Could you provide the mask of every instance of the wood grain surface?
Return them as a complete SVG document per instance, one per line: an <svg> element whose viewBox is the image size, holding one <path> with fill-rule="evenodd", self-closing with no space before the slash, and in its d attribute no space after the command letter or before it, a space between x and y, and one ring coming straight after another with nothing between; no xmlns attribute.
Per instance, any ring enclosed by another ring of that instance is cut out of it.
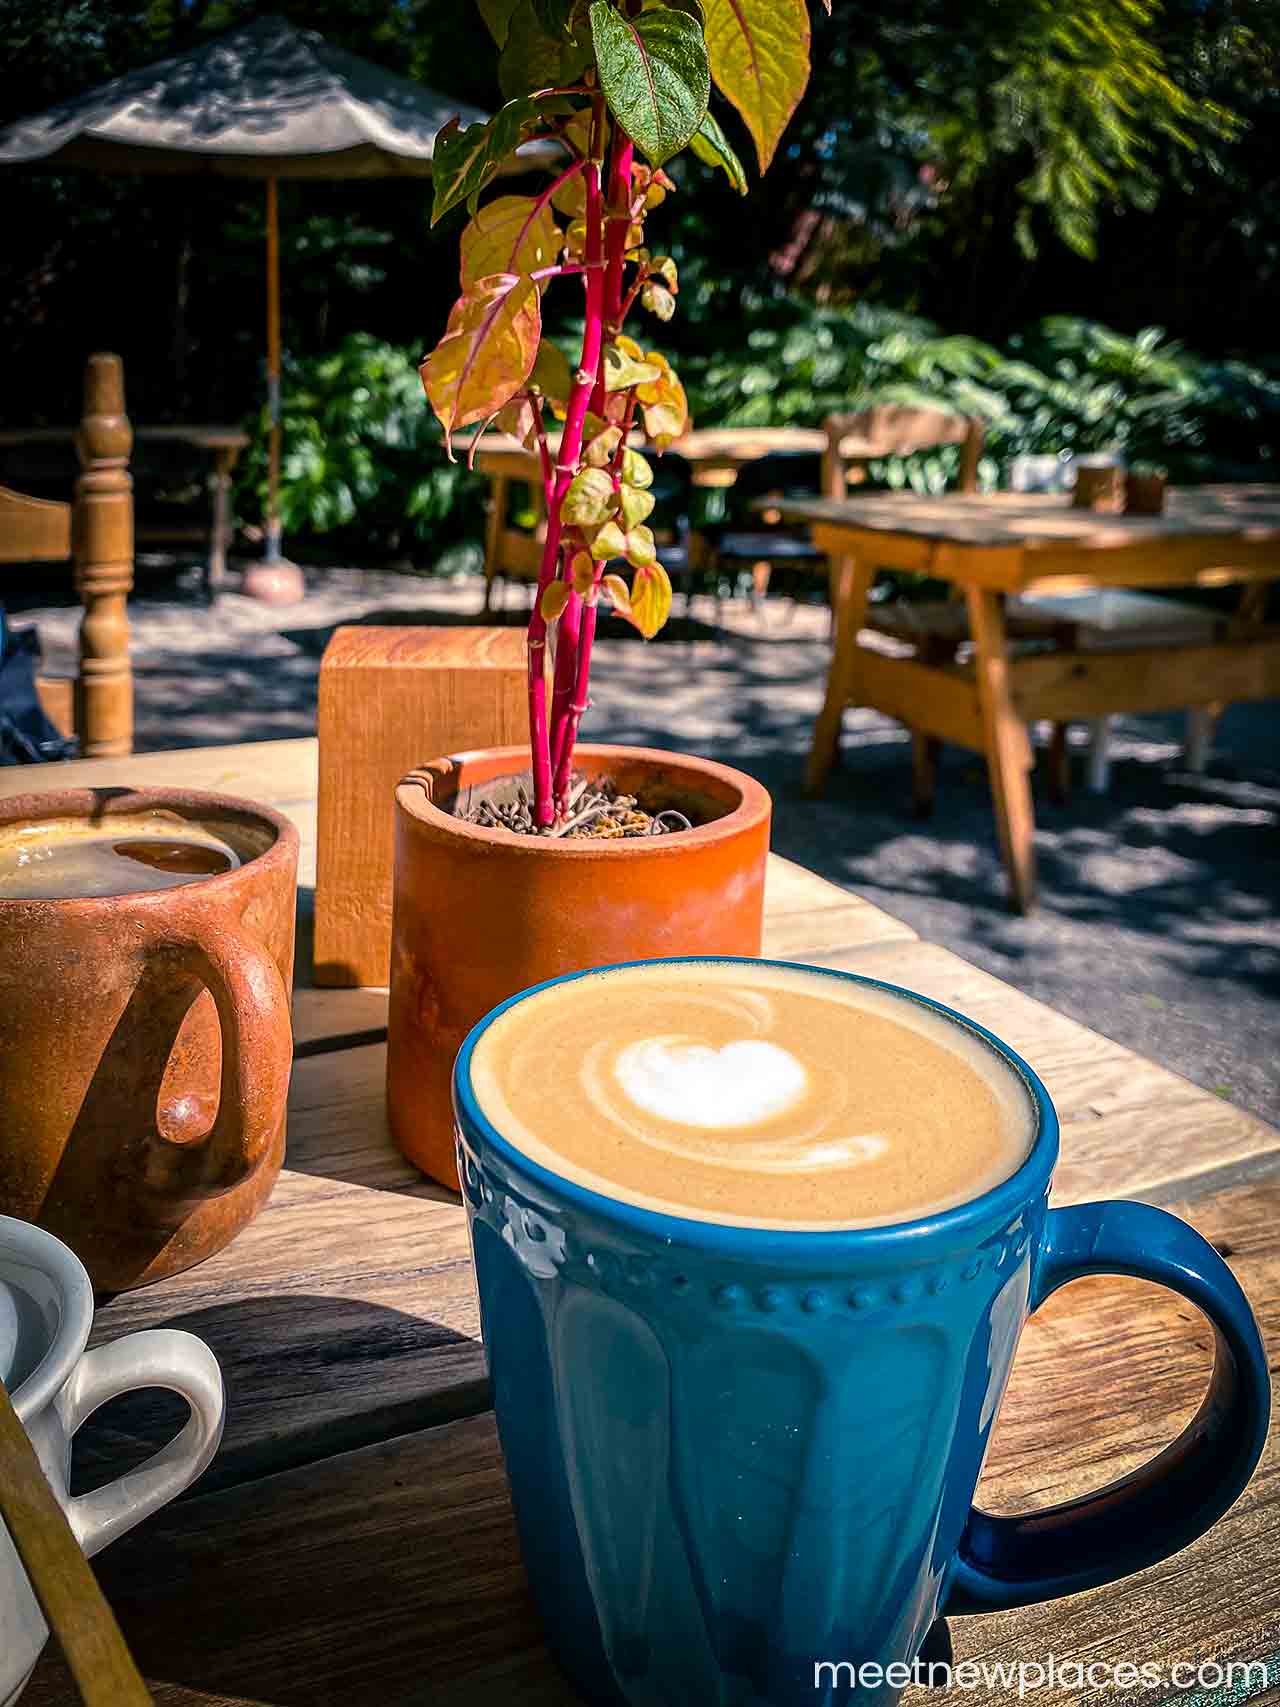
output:
<svg viewBox="0 0 1280 1707"><path fill-rule="evenodd" d="M190 1273L108 1302L97 1313L95 1342L143 1326L180 1325L207 1338L222 1362L230 1396L225 1443L204 1484L225 1485L482 1408L488 1400L465 1223L459 1200L406 1164L387 1136L382 1045L330 1049L297 1061L291 1093L287 1166L265 1210L228 1249ZM1167 1202L1223 1168L1269 1165L1280 1141L1270 1126L979 971L944 949L908 940L837 953L807 948L808 958L917 990L964 1011L1008 1041L1043 1077L1062 1119L1062 1157L1054 1187L1056 1202L1131 1195ZM89 1474L141 1457L171 1430L177 1405L162 1396L121 1399L87 1427L80 1456Z"/></svg>
<svg viewBox="0 0 1280 1707"><path fill-rule="evenodd" d="M271 1703L275 1707L391 1707L428 1702L434 1707L574 1707L541 1644L520 1569L491 1415L485 1415L346 1454L254 1485L182 1501L101 1558L102 1581L160 1704ZM1121 1278L1079 1281L1053 1297L1027 1326L981 1485L981 1503L998 1511L1043 1507L1126 1472L1161 1448L1192 1412L1202 1391L1210 1357L1211 1331L1195 1311L1174 1296ZM1247 1493L1213 1531L1175 1558L1116 1585L1016 1613L951 1621L958 1659L1144 1662L1268 1660L1280 1649L1272 1540L1280 1513L1280 1450L1274 1438ZM1187 1204L1189 1218L1224 1250L1273 1341L1280 1329L1279 1185L1273 1181ZM61 1707L72 1700L57 1656L47 1656L31 1686L30 1707ZM1052 1691L1054 1701L1127 1701L1124 1692Z"/></svg>
<svg viewBox="0 0 1280 1707"><path fill-rule="evenodd" d="M353 987L385 985L389 978L394 860L394 790L401 778L418 764L452 753L520 741L528 726L525 636L516 628L352 625L337 628L324 652L319 675L317 723L320 754L312 979L317 984Z"/></svg>
<svg viewBox="0 0 1280 1707"><path fill-rule="evenodd" d="M1125 547L1137 541L1156 542L1189 537L1280 543L1280 485L1221 485L1169 490L1165 512L1157 516L1113 515L1075 508L1065 495L1002 492L972 495L950 493L936 498L895 494L837 499L781 499L776 505L787 518L872 532L893 532L969 546L1015 546L1030 550L1068 545L1101 551Z"/></svg>

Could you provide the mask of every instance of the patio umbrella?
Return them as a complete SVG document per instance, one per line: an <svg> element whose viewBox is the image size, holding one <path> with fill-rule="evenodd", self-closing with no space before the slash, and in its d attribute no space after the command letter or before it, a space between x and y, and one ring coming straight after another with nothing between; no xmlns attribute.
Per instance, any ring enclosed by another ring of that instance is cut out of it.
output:
<svg viewBox="0 0 1280 1707"><path fill-rule="evenodd" d="M266 547L267 564L281 562L279 509L281 332L277 183L280 178L348 178L429 174L436 133L455 113L464 127L487 116L328 44L317 34L270 15L223 34L190 51L126 75L0 131L0 165L85 168L106 172L202 173L266 179L267 391L270 431ZM548 144L522 148L520 166L537 166L548 154Z"/></svg>

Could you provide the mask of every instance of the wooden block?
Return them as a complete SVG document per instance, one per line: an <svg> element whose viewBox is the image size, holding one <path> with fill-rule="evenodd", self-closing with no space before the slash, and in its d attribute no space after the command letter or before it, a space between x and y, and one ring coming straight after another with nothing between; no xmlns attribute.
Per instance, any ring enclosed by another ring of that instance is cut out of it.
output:
<svg viewBox="0 0 1280 1707"><path fill-rule="evenodd" d="M318 723L320 766L313 982L318 985L374 986L388 983L392 902L393 790L402 775L427 759L466 750L521 741L528 734L524 634L516 628L432 628L352 626L334 631L320 669Z"/></svg>

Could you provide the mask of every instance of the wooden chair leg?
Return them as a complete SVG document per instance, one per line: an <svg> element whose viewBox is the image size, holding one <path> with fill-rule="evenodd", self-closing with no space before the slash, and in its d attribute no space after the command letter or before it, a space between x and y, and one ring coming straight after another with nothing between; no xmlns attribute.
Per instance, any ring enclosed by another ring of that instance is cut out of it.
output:
<svg viewBox="0 0 1280 1707"><path fill-rule="evenodd" d="M975 648L975 675L999 839L1010 886L1010 900L1013 910L1026 913L1035 905L1036 893L1033 808L1030 781L1031 750L1026 728L1018 716L1011 698L1008 649L1002 594L972 586L965 590L970 626Z"/></svg>
<svg viewBox="0 0 1280 1707"><path fill-rule="evenodd" d="M1069 727L1066 723L1056 722L1052 727L1048 759L1048 788L1051 801L1057 805L1064 805L1069 801L1071 784L1070 769L1070 753L1068 739Z"/></svg>
<svg viewBox="0 0 1280 1707"><path fill-rule="evenodd" d="M832 561L831 583L834 630L833 648L823 708L817 719L806 771L806 792L816 795L822 791L836 754L844 710L854 695L859 632L864 620L874 571L850 556Z"/></svg>
<svg viewBox="0 0 1280 1707"><path fill-rule="evenodd" d="M1110 717L1104 716L1090 720L1090 742L1087 772L1087 785L1090 793L1102 795L1108 792L1110 781Z"/></svg>
<svg viewBox="0 0 1280 1707"><path fill-rule="evenodd" d="M133 743L133 688L129 650L128 596L133 584L134 554L132 486L128 465L133 433L125 413L123 376L120 358L106 353L90 356L85 376L84 411L76 443L82 470L77 480L73 529L76 585L84 608L80 629L80 657L75 719L83 757L116 756L131 754Z"/></svg>
<svg viewBox="0 0 1280 1707"><path fill-rule="evenodd" d="M1211 752L1216 724L1222 708L1219 704L1189 708L1186 714L1185 761L1188 770L1195 774L1202 774L1206 771Z"/></svg>
<svg viewBox="0 0 1280 1707"><path fill-rule="evenodd" d="M495 579L500 572L501 544L506 522L507 480L503 475L490 476L485 525L484 558L485 589L483 611L487 615L492 608L493 587Z"/></svg>
<svg viewBox="0 0 1280 1707"><path fill-rule="evenodd" d="M939 739L916 732L913 736L913 808L915 816L922 819L929 817L934 809L939 758L942 744Z"/></svg>

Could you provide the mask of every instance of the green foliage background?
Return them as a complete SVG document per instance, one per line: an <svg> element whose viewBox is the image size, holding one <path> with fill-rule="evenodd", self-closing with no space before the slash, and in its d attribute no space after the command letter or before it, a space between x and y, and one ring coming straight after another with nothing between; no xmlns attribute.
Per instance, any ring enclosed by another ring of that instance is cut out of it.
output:
<svg viewBox="0 0 1280 1707"><path fill-rule="evenodd" d="M1276 470L1280 271L1280 0L907 0L836 0L830 19L814 0L813 83L768 176L745 206L718 172L687 159L659 220L683 285L671 346L700 421L804 421L878 397L926 395L984 414L994 463L1019 450L1118 444L1167 462L1180 477ZM262 375L262 186L224 181L5 172L5 244L0 250L0 325L7 354L0 420L18 425L73 418L84 354L105 347L123 354L135 420L254 420ZM456 296L458 212L429 229L429 184L391 181L281 186L287 373L286 525L391 550L439 548L478 528L474 480L443 461L414 370ZM0 124L272 9L385 66L483 108L499 103L496 56L469 0L278 0L271 8L244 0L0 0ZM744 159L751 152L734 113L716 112ZM939 472L913 465L885 477L933 481Z"/></svg>

